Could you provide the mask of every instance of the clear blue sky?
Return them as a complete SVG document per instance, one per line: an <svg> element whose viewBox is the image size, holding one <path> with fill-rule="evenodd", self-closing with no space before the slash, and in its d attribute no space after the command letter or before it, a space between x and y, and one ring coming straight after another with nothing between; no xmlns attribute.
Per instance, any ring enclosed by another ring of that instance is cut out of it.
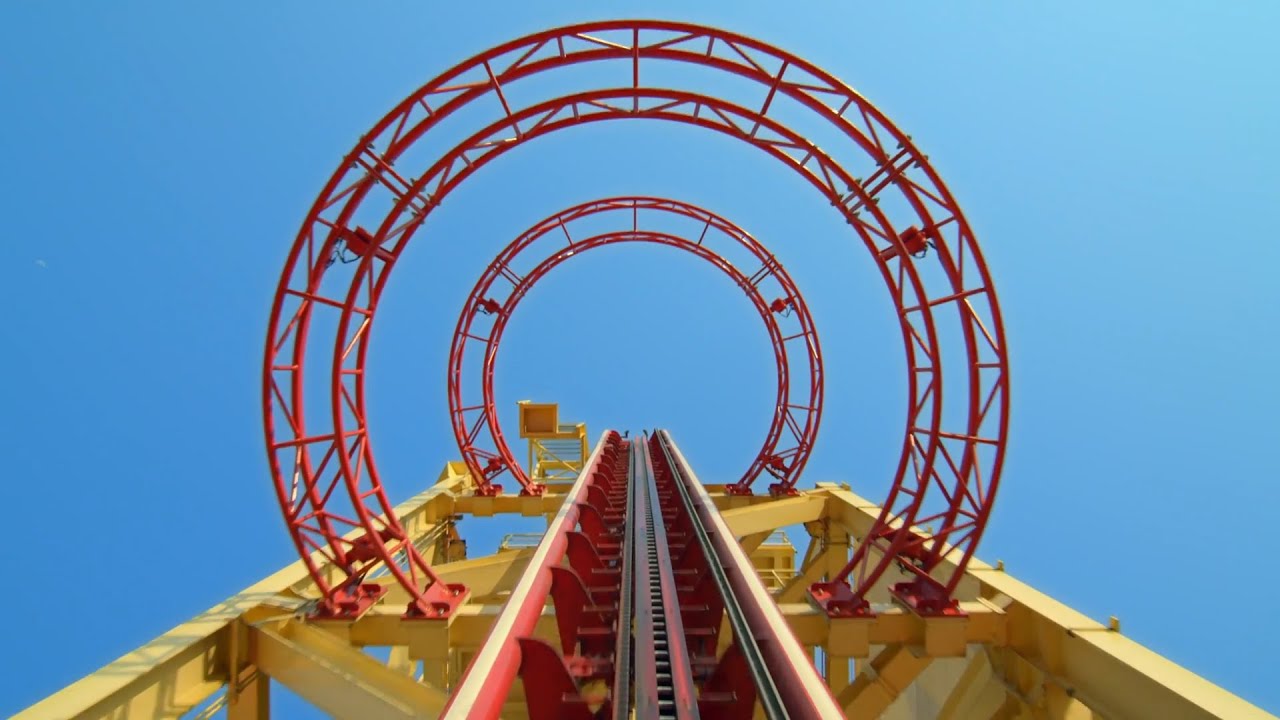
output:
<svg viewBox="0 0 1280 720"><path fill-rule="evenodd" d="M0 397L9 590L0 594L14 658L0 687L3 716L76 679L290 561L292 552L269 487L260 426L259 358L271 295L296 226L343 153L392 105L438 71L491 44L552 25L611 16L657 16L720 25L799 52L859 89L916 138L968 211L996 278L1012 350L1014 413L1005 485L981 555L1094 617L1121 616L1126 634L1272 711L1280 710L1272 666L1280 622L1269 601L1274 594L1280 346L1275 211L1280 202L1279 5L1272 3L982 3L980 11L949 4L687 3L80 3L11 1L0 7L0 175L6 316ZM807 294L822 335L828 370L828 416L806 480L846 480L875 497L902 423L901 349L885 314L884 290L828 205L758 152L693 130L632 123L563 132L507 155L452 195L394 277L375 334L372 421L383 468L399 501L457 456L446 426L443 363L458 308L484 263L517 232L555 209L611 193L667 194L705 205L741 223L778 253ZM528 298L509 330L498 382L499 400L556 400L592 428L669 426L705 479L734 477L766 426L771 372L763 333L745 301L716 272L672 251L620 246L565 264ZM473 549L490 548L501 529L475 527ZM636 332L669 342L626 350Z"/></svg>

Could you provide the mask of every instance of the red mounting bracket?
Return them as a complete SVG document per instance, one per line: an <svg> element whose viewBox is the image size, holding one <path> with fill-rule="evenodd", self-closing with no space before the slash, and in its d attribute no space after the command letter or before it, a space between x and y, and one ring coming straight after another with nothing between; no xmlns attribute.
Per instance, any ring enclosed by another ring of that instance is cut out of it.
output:
<svg viewBox="0 0 1280 720"><path fill-rule="evenodd" d="M309 619L336 619L353 620L358 618L370 608L384 595L388 592L388 587L378 583L363 583L355 585L336 588L329 600L328 606L323 602L309 615Z"/></svg>
<svg viewBox="0 0 1280 720"><path fill-rule="evenodd" d="M443 620L449 619L459 607L465 602L469 595L469 590L463 583L448 584L441 582L433 582L420 596L410 603L404 615L404 619Z"/></svg>
<svg viewBox="0 0 1280 720"><path fill-rule="evenodd" d="M849 584L843 580L834 582L816 583L809 586L808 593L812 602L830 617L874 617L875 613L871 610L869 602L864 598L854 594Z"/></svg>
<svg viewBox="0 0 1280 720"><path fill-rule="evenodd" d="M915 613L923 617L966 617L967 613L960 609L957 600L951 597L942 586L926 578L918 578L911 581L898 583L890 587L891 595Z"/></svg>

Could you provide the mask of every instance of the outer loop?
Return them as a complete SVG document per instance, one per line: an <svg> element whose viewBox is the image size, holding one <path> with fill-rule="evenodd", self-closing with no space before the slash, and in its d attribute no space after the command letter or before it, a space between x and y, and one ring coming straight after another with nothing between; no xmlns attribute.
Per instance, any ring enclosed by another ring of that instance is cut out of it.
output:
<svg viewBox="0 0 1280 720"><path fill-rule="evenodd" d="M365 422L364 370L371 324L391 267L423 221L463 179L515 146L558 130L606 120L633 118L672 120L729 135L772 156L813 185L846 220L881 272L901 326L907 365L907 411L902 453L876 526L860 542L842 576L860 597L895 562L944 595L956 586L982 535L998 485L1008 422L1008 364L999 309L985 261L961 210L923 154L871 104L835 78L803 59L751 39L711 28L653 21L610 21L553 29L512 41L460 63L407 98L362 138L321 193L290 252L273 307L264 366L264 414L269 458L277 493L296 546L327 599L337 592L310 557L313 550L348 569L347 583L358 581L372 564L385 564L414 598L423 598L432 575L416 549L406 544L378 474ZM319 426L303 411L310 330L318 313L334 314L321 327L336 326L329 364L330 421ZM728 87L655 89L642 86L651 65L691 64L747 80L755 97L733 101L716 96ZM404 153L465 105L493 119L425 167L401 167ZM617 85L538 100L514 90L529 78L588 63L606 73L618 68ZM819 148L791 123L792 118L836 132L838 139ZM328 260L341 250L358 262L330 267ZM368 208L389 205L391 212L370 217Z"/></svg>

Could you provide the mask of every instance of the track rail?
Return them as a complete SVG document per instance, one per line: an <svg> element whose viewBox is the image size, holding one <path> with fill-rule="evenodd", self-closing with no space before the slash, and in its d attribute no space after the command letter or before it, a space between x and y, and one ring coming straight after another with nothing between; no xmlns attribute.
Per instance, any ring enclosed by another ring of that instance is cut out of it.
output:
<svg viewBox="0 0 1280 720"><path fill-rule="evenodd" d="M636 512L628 524L636 530L635 626L636 646L641 655L635 665L634 680L636 717L689 720L699 716L690 659L671 556L672 550L666 526L666 512L660 497L651 458L643 440L637 437L631 441L635 476L632 485Z"/></svg>
<svg viewBox="0 0 1280 720"><path fill-rule="evenodd" d="M593 647L613 647L615 638L607 633L608 617L600 617L592 596L573 592L581 586L581 574L574 568L575 546L606 545L605 537L575 538L574 527L600 529L602 511L599 502L608 503L622 485L624 492L628 474L625 456L627 447L616 432L606 431L538 546L526 572L519 581L482 646L463 675L440 717L445 718L498 718L518 673L524 676L526 689L541 688L557 702L551 710L540 715L531 712L532 720L591 717L584 702L564 703L564 696L575 688L571 676L554 674L556 668L546 660L557 658L555 649L532 637L549 595L557 600L557 619L564 655L571 655L582 643L593 643ZM609 668L589 666L584 669L587 675L604 675ZM567 597L574 597L577 613L570 613ZM583 633L584 625L591 625L592 634ZM568 556L569 568L560 564Z"/></svg>
<svg viewBox="0 0 1280 720"><path fill-rule="evenodd" d="M614 656L614 673L611 696L613 720L630 720L633 703L631 680L633 672L633 648L631 628L633 624L635 592L634 581L635 570L636 534L635 523L628 522L625 527L623 544L618 563L619 577L618 621L617 641ZM632 451L628 469L629 476L627 485L625 511L625 518L635 517L637 504L636 464L640 458Z"/></svg>
<svg viewBox="0 0 1280 720"><path fill-rule="evenodd" d="M648 450L657 474L667 476L687 514L693 542L697 543L706 559L706 566L719 592L733 635L734 646L742 658L765 716L771 720L787 718L837 718L844 717L810 658L798 642L765 589L749 559L733 537L667 432L660 430L650 437Z"/></svg>

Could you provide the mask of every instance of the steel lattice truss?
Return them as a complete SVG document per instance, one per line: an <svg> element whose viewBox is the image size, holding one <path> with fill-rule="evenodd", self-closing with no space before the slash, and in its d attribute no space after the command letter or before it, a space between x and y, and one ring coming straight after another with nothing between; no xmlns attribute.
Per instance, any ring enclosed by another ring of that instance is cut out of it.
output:
<svg viewBox="0 0 1280 720"><path fill-rule="evenodd" d="M361 603L361 580L372 565L385 563L412 598L411 611L428 616L448 611L456 590L440 588L430 566L407 541L383 489L366 423L365 369L371 325L392 267L434 209L467 177L516 146L559 130L607 120L641 119L677 122L721 133L763 151L810 183L840 213L879 269L900 322L908 377L906 428L893 486L883 504L879 530L859 545L841 577L816 593L832 612L860 612L866 591L894 562L911 569L917 580L902 586L903 597L925 609L944 609L966 561L945 570L940 561L947 552L970 558L981 536L998 483L1007 425L1007 360L998 305L982 254L960 209L926 158L882 113L846 85L803 59L751 39L711 28L651 21L616 21L559 28L512 41L464 61L421 87L374 126L347 156L312 207L286 263L273 309L264 370L264 406L269 457L280 500L300 555L319 549L348 574L339 584L318 577L330 612L342 612L337 603ZM320 424L303 412L307 367L326 376L330 411ZM617 82L562 95L550 79L586 66ZM749 82L751 96L726 98L707 86L703 73L673 74L682 65ZM649 74L659 74L667 88L646 86ZM833 138L819 149L809 137Z"/></svg>
<svg viewBox="0 0 1280 720"><path fill-rule="evenodd" d="M823 390L821 352L813 319L797 286L783 266L758 240L723 217L688 203L653 197L615 197L579 204L540 221L506 246L486 269L465 302L451 346L448 377L450 413L461 453L478 484L477 492L488 495L501 489L491 479L509 472L526 493L541 493L516 461L500 427L494 393L494 368L504 329L522 299L532 286L559 264L590 249L626 242L644 242L676 248L711 263L744 291L764 323L774 353L777 382L773 416L764 442L740 480L732 486L733 492L750 493L753 482L764 472L778 480L770 488L776 493L791 493L811 451L820 422ZM482 352L480 394L468 393L466 356L469 345ZM752 264L750 276L728 259L734 247L746 252ZM659 229L653 220L683 220L688 237ZM590 235L578 231L583 223L594 230ZM482 431L487 430L489 443L483 443ZM800 375L793 381L793 365ZM601 233L602 222L611 229Z"/></svg>
<svg viewBox="0 0 1280 720"><path fill-rule="evenodd" d="M913 141L845 83L799 57L741 35L682 23L635 20L585 23L536 33L482 52L431 79L380 120L345 157L318 197L292 246L274 300L264 358L263 406L268 456L276 493L300 560L21 713L18 717L210 717L224 709L231 720L268 717L270 678L334 717L712 719L870 717L889 711L940 717L1265 717L1260 710L1120 635L1119 619L1098 623L974 557L999 484L1008 424L1008 365L999 307L982 254L957 203ZM509 150L557 131L621 119L673 122L734 138L775 160L828 202L880 273L900 329L906 370L905 426L890 489L879 505L834 482L798 487L824 415L826 370L814 318L780 253L716 211L669 197L633 196L593 199L551 214L508 242L482 273L461 308L447 365L448 410L463 462L448 462L433 487L393 507L378 471L365 408L371 328L393 267L452 189ZM681 251L711 264L743 292L769 337L777 374L773 414L759 450L737 480L721 487L701 483L669 432L604 433L588 456L584 425L560 426L552 405L522 406L521 433L537 440L575 438L574 477L527 474L516 462L498 420L494 389L498 348L520 301L556 267L585 251L641 242ZM498 554L468 559L457 519L505 514L549 520L536 545L504 543ZM771 542L779 529L796 525L810 536L801 564L790 541Z"/></svg>

